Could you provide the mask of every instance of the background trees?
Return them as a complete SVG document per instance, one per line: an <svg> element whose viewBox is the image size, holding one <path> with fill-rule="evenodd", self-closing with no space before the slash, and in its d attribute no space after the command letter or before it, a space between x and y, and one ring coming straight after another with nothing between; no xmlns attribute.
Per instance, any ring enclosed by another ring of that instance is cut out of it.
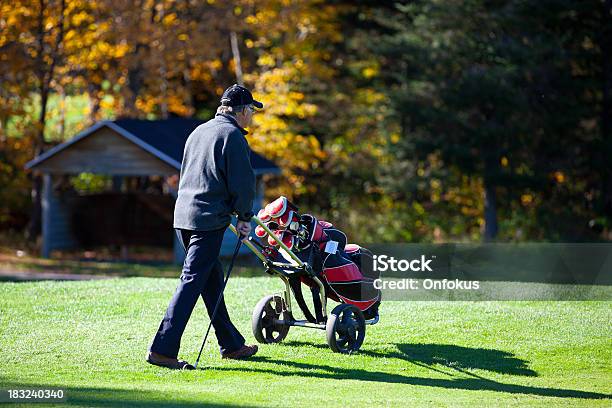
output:
<svg viewBox="0 0 612 408"><path fill-rule="evenodd" d="M24 161L99 119L126 116L148 118L183 116L212 117L223 88L238 80L235 54L230 45L230 36L235 35L244 80L266 104L266 110L257 116L251 138L252 147L281 164L285 177L275 180L269 194L284 194L367 240L442 240L446 239L559 240L609 239L612 210L611 139L610 1L452 1L335 1L237 0L233 2L180 0L97 1L61 0L0 0L0 226L20 230L29 219L35 235L38 183L23 172ZM33 210L29 216L27 202L31 201Z"/></svg>

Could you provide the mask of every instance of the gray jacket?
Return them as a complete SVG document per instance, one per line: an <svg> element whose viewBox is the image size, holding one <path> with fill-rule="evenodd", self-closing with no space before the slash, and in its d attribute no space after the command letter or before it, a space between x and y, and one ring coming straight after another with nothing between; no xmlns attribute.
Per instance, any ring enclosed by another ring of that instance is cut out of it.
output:
<svg viewBox="0 0 612 408"><path fill-rule="evenodd" d="M255 177L250 161L250 150L245 136L248 132L239 126L234 118L228 115L218 114L211 120L197 127L188 138L185 146L181 169L178 194L174 214L174 228L203 231L219 229L228 226L232 220L230 214L237 213L240 220L249 221L253 215L252 208L255 195Z"/></svg>

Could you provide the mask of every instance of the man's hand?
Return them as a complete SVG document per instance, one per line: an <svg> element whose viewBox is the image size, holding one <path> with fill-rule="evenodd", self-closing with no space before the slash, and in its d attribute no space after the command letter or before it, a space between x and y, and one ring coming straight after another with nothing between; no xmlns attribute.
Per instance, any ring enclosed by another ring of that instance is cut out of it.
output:
<svg viewBox="0 0 612 408"><path fill-rule="evenodd" d="M251 230L251 226L250 222L242 221L238 220L236 225L236 229L240 235L240 239L245 240L250 234Z"/></svg>

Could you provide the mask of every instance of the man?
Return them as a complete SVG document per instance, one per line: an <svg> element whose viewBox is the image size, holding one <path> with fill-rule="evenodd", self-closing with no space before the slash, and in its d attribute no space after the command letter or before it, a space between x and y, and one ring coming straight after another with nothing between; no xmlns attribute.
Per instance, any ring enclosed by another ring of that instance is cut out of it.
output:
<svg viewBox="0 0 612 408"><path fill-rule="evenodd" d="M238 215L236 227L242 238L250 235L253 199L255 195L255 177L250 162L250 150L245 137L247 132L244 128L250 125L255 108L263 108L263 104L254 100L250 91L243 86L233 85L224 92L215 118L196 128L189 137L185 146L181 170L178 195L174 215L174 227L186 253L179 284L151 345L146 359L148 363L175 369L194 369L189 363L177 359L181 337L199 296L203 298L208 314L212 315L217 300L221 293L224 278L221 264L218 258L224 233L231 221L231 213ZM222 358L241 359L250 357L257 352L257 346L246 346L245 340L231 322L225 303L222 299L213 323Z"/></svg>

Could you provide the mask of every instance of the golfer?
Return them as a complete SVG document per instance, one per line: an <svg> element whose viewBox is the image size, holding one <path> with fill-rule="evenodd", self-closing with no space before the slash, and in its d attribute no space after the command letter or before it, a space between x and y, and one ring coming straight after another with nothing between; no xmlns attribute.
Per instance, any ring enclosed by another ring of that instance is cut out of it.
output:
<svg viewBox="0 0 612 408"><path fill-rule="evenodd" d="M250 91L243 86L233 85L225 91L215 117L194 130L188 138L185 146L180 176L179 188L174 215L174 227L186 253L179 284L161 322L146 358L149 363L174 369L194 369L189 363L177 359L182 334L200 295L203 299L210 317L221 292L224 278L221 264L218 258L224 233L231 221L231 214L238 214L237 230L244 238L250 234L253 201L255 194L255 177L250 162L250 150L245 136L247 132L244 128L249 126L256 108L263 108L263 104L254 100ZM212 322L219 345L222 358L243 359L254 355L257 351L257 345L245 346L245 340L231 321L223 298Z"/></svg>

